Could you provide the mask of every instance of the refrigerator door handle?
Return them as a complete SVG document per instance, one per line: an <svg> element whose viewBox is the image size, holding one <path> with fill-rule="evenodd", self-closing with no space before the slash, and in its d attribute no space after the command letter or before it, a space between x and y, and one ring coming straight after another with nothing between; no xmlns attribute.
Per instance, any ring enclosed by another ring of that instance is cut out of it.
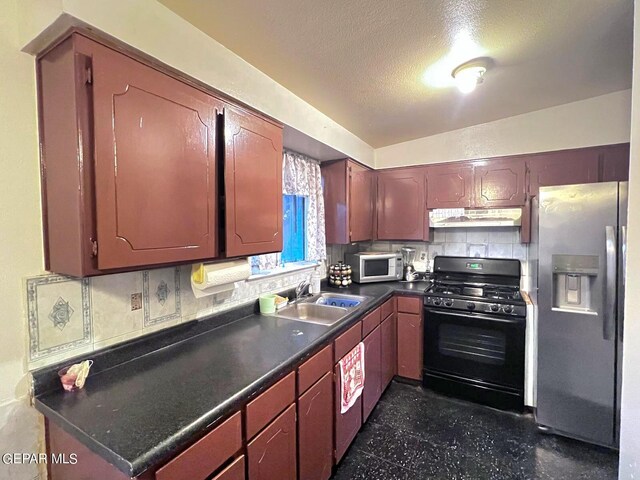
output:
<svg viewBox="0 0 640 480"><path fill-rule="evenodd" d="M603 340L611 340L613 334L612 330L615 318L616 298L615 292L616 280L617 252L616 229L612 226L605 226L605 232L606 242L605 247L606 251L605 262L605 296L603 318Z"/></svg>
<svg viewBox="0 0 640 480"><path fill-rule="evenodd" d="M620 294L625 294L626 286L626 271L627 249L627 226L621 226L620 231L621 269ZM624 334L624 298L619 306L618 319L618 332L619 340L622 341Z"/></svg>

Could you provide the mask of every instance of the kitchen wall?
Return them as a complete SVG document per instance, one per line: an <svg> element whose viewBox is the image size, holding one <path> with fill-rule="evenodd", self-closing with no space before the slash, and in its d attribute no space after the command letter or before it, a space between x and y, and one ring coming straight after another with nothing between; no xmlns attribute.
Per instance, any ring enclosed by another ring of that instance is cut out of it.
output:
<svg viewBox="0 0 640 480"><path fill-rule="evenodd" d="M36 102L33 59L28 55L19 52L17 40L17 2L5 0L0 8L0 160L2 175L0 194L0 300L2 306L0 344L0 452L39 452L40 448L42 425L39 414L30 406L28 401L29 379L26 366L27 324L23 308L24 298L22 283L25 276L41 273L43 268L41 231ZM0 463L0 479L33 479L38 473L38 466L8 466Z"/></svg>
<svg viewBox="0 0 640 480"><path fill-rule="evenodd" d="M432 229L433 239L429 242L389 242L385 241L365 242L349 245L328 245L328 262L333 263L344 259L344 254L359 251L372 251L395 252L405 245L416 248L417 252L423 251L428 252L429 258L433 258L437 255L464 256L494 258L511 258L520 260L522 267L522 285L524 289L529 289L528 260L528 244L520 244L520 229L516 227L499 227L479 228L458 228Z"/></svg>
<svg viewBox="0 0 640 480"><path fill-rule="evenodd" d="M195 299L190 283L191 265L180 266L78 279L55 275L43 275L26 278L24 286L28 326L28 368L32 370L80 355L89 356L92 351L100 349L185 322L254 302L260 294L278 292L294 288L302 281L309 278L312 268L239 282L232 291Z"/></svg>
<svg viewBox="0 0 640 480"><path fill-rule="evenodd" d="M359 138L303 100L155 0L137 0L110 2L99 0L19 0L20 37L21 47L28 44L31 51L36 52L55 36L60 34L72 25L90 25L94 30L101 31L182 72L209 85L254 108L365 164L373 166L374 149Z"/></svg>
<svg viewBox="0 0 640 480"><path fill-rule="evenodd" d="M626 273L627 271L626 285L623 360L622 401L619 479L640 479L640 404L640 323L640 249L640 216L638 212L640 205L640 0L635 0L634 5L634 53L633 66L631 134L631 156L629 187L628 243Z"/></svg>
<svg viewBox="0 0 640 480"><path fill-rule="evenodd" d="M376 149L375 154L375 168L385 168L518 154L559 150L572 148L629 142L631 89L588 99L448 132Z"/></svg>

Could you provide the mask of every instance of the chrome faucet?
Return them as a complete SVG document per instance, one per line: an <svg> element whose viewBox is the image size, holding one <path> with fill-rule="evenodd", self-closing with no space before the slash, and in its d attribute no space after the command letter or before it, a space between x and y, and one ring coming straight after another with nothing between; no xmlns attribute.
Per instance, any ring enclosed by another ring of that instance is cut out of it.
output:
<svg viewBox="0 0 640 480"><path fill-rule="evenodd" d="M306 289L307 294L310 286L310 282L306 280L303 280L295 289L295 297L294 302L295 302L299 301Z"/></svg>

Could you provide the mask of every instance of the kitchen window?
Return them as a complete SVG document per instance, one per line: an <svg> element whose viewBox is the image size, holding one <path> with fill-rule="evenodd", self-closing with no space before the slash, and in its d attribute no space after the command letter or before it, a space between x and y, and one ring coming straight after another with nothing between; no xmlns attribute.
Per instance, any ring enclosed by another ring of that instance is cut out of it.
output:
<svg viewBox="0 0 640 480"><path fill-rule="evenodd" d="M324 205L321 181L320 167L318 162L298 153L285 150L283 157L283 252L273 253L251 257L252 274L258 276L282 273L286 271L314 266L326 258L326 249L324 217Z"/></svg>
<svg viewBox="0 0 640 480"><path fill-rule="evenodd" d="M281 261L283 264L302 261L306 259L306 197L295 195L283 195L283 250L281 256Z"/></svg>

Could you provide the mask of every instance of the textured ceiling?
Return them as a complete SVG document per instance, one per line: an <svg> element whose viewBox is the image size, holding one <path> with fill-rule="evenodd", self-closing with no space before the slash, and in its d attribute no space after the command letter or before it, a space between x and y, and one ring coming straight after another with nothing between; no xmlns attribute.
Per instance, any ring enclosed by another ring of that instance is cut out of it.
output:
<svg viewBox="0 0 640 480"><path fill-rule="evenodd" d="M629 88L631 83L633 0L232 0L159 0L178 14L333 119L374 147L379 147ZM472 94L462 95L451 85L450 72L456 64L480 55L490 56L496 64L486 73L484 82Z"/></svg>

